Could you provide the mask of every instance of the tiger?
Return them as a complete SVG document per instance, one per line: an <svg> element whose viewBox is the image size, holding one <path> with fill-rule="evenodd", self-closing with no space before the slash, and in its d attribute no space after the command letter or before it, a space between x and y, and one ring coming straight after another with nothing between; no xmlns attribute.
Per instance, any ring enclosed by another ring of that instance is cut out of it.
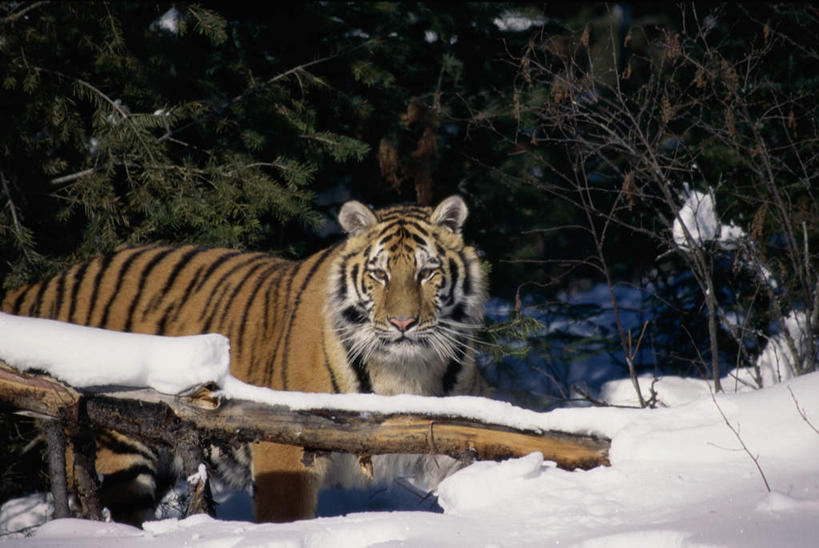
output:
<svg viewBox="0 0 819 548"><path fill-rule="evenodd" d="M302 260L291 261L262 252L203 247L151 245L127 247L75 265L46 280L8 292L0 308L7 313L46 318L119 331L174 336L219 332L230 339L230 374L246 382L279 390L338 393L411 394L434 396L486 394L486 385L477 367L477 330L482 326L487 290L487 275L475 248L465 244L461 232L469 210L460 195L447 197L435 207L400 205L374 210L355 200L342 204L337 219L347 238ZM290 521L313 517L324 473L320 466L306 466L301 448L256 441L248 449L255 521ZM138 525L151 516L158 497L159 458L155 450L115 432L104 432L97 436L96 468L103 476L100 498L115 520Z"/></svg>

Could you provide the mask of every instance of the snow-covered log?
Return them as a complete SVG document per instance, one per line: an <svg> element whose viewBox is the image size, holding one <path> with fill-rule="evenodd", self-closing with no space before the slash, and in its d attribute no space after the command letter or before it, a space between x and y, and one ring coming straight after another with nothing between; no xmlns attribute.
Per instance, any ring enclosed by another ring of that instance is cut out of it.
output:
<svg viewBox="0 0 819 548"><path fill-rule="evenodd" d="M445 454L455 457L483 460L499 460L539 452L565 469L588 468L608 464L609 440L594 437L561 432L518 429L449 413L445 415L360 411L328 408L294 410L286 406L220 398L217 393L203 388L191 396L173 396L146 389L111 392L81 392L50 378L21 372L7 366L0 366L0 405L22 409L58 419L78 417L78 410L82 408L82 419L97 427L110 428L148 442L172 445L196 432L201 439L226 442L231 441L249 442L260 440L299 446L312 451L341 451L365 456L393 453Z"/></svg>

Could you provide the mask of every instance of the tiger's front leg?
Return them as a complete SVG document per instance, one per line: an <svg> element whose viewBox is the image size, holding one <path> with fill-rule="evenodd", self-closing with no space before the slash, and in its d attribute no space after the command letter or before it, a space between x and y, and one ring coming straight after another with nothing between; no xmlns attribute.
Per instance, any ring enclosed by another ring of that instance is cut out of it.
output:
<svg viewBox="0 0 819 548"><path fill-rule="evenodd" d="M321 473L314 467L305 466L302 461L303 448L264 442L258 442L251 445L254 486L254 517L256 522L287 522L302 519L308 519L315 516L321 479Z"/></svg>

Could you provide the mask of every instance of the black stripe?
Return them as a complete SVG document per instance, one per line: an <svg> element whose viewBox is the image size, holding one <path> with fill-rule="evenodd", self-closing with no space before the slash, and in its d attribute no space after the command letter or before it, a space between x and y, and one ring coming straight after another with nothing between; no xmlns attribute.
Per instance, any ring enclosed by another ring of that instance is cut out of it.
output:
<svg viewBox="0 0 819 548"><path fill-rule="evenodd" d="M271 356L270 364L265 373L263 386L272 386L273 376L275 369L275 363L277 360L279 349L282 348L282 340L286 333L286 328L282 326ZM302 263L297 262L292 264L290 269L284 274L287 278L284 294L285 310L287 310L287 301L289 297L295 275ZM273 309L276 310L279 308L279 292L278 287L275 293L275 299Z"/></svg>
<svg viewBox="0 0 819 548"><path fill-rule="evenodd" d="M461 256L464 266L464 271L462 289L464 295L468 296L472 294L472 282L469 265L465 257L462 254Z"/></svg>
<svg viewBox="0 0 819 548"><path fill-rule="evenodd" d="M397 229L391 232L380 239L377 245L382 246L386 245L386 243L398 235L405 231L400 225ZM398 224L400 223L395 223Z"/></svg>
<svg viewBox="0 0 819 548"><path fill-rule="evenodd" d="M136 454L151 462L155 461L155 455L149 450L143 446L135 443L128 438L118 437L111 435L107 430L99 434L98 441L100 445L114 453L122 455Z"/></svg>
<svg viewBox="0 0 819 548"><path fill-rule="evenodd" d="M229 297L226 299L218 321L218 326L225 327L225 322L230 311L231 305L239 293L245 286L247 282L253 275L256 271L265 266L265 263L261 262L250 267L246 273L238 283L236 283ZM218 308L215 308L213 314L209 319L203 332L210 332L217 313ZM222 334L229 337L231 334L224 332L228 329L221 329Z"/></svg>
<svg viewBox="0 0 819 548"><path fill-rule="evenodd" d="M171 273L167 278L161 290L160 290L163 295L169 291L184 268L191 260L196 255L202 253L208 250L207 248L199 247L194 247L182 255L177 261Z"/></svg>
<svg viewBox="0 0 819 548"><path fill-rule="evenodd" d="M100 262L100 267L95 276L92 288L91 300L88 309L87 316L84 322L77 322L86 325L90 325L93 314L100 293L99 289L101 280L106 273L110 264L117 255L119 255L114 253L103 256Z"/></svg>
<svg viewBox="0 0 819 548"><path fill-rule="evenodd" d="M59 318L59 312L61 309L63 304L65 292L66 278L68 274L68 270L64 270L59 276L57 280L56 295L56 300L54 305L54 309L51 317L56 319Z"/></svg>
<svg viewBox="0 0 819 548"><path fill-rule="evenodd" d="M24 300L27 295L33 288L28 288L28 289L21 291L15 300L12 306L12 314L19 315Z"/></svg>
<svg viewBox="0 0 819 548"><path fill-rule="evenodd" d="M361 311L356 305L352 305L344 308L341 312L341 316L348 322L352 324L360 325L366 323L368 320L368 313Z"/></svg>
<svg viewBox="0 0 819 548"><path fill-rule="evenodd" d="M454 301L454 296L457 283L460 277L460 269L457 263L453 258L449 258L449 268L450 272L451 284L448 295L445 302L446 305L451 305Z"/></svg>
<svg viewBox="0 0 819 548"><path fill-rule="evenodd" d="M113 303L121 289L127 273L135 259L144 254L150 250L150 248L144 248L135 252L124 261L119 271L115 287L111 296L106 304L99 327L107 327L108 319ZM138 298L138 293L134 298Z"/></svg>
<svg viewBox="0 0 819 548"><path fill-rule="evenodd" d="M105 474L103 481L103 490L111 484L131 481L143 474L150 475L151 477L155 476L155 471L151 468L143 464L138 464L109 474Z"/></svg>
<svg viewBox="0 0 819 548"><path fill-rule="evenodd" d="M397 218L402 218L406 217L413 218L423 221L427 221L429 217L429 212L423 208L419 207L400 207L402 208L394 209L388 208L386 211L380 212L379 219L382 222Z"/></svg>
<svg viewBox="0 0 819 548"><path fill-rule="evenodd" d="M116 488L115 484L105 485L108 476L105 476L102 489L106 492L102 494L102 501L104 505L111 513L112 521L119 522L129 523L128 518L140 510L153 510L158 502L155 499L155 494L150 494L144 493L135 496L133 495L125 497L123 500L112 500L108 499L107 495L110 491L113 497L117 498L118 493L113 492L123 487ZM139 526L133 522L132 525Z"/></svg>
<svg viewBox="0 0 819 548"><path fill-rule="evenodd" d="M453 310L449 315L451 319L457 322L463 322L467 318L466 311L464 303L461 302L457 304Z"/></svg>
<svg viewBox="0 0 819 548"><path fill-rule="evenodd" d="M412 239L422 246L426 247L427 243L425 239L418 235L413 232L408 232Z"/></svg>
<svg viewBox="0 0 819 548"><path fill-rule="evenodd" d="M366 366L363 362L361 356L355 356L352 361L351 366L355 374L358 381L360 393L373 393L372 382Z"/></svg>
<svg viewBox="0 0 819 548"><path fill-rule="evenodd" d="M137 287L137 291L129 306L125 325L122 331L131 332L133 323L133 319L137 305L144 291L146 282L148 282L152 271L162 259L166 257L176 249L168 248L157 252L151 260L143 267Z"/></svg>
<svg viewBox="0 0 819 548"><path fill-rule="evenodd" d="M343 258L339 269L340 275L337 279L330 281L336 284L336 296L339 301L343 301L347 295L346 270L349 257L345 256ZM354 273L357 272L358 264L354 265Z"/></svg>
<svg viewBox="0 0 819 548"><path fill-rule="evenodd" d="M355 289L356 295L359 300L362 300L363 285L360 289L358 282L359 272L359 266L357 263L352 266L350 274L352 281L353 288ZM343 284L346 289L347 283L346 276L346 272L342 273L343 279Z"/></svg>
<svg viewBox="0 0 819 548"><path fill-rule="evenodd" d="M210 291L211 296L215 296L220 287L224 285L230 277L238 271L255 262L263 258L263 255L253 254L247 259L234 266L222 275ZM229 288L229 286L223 289L218 300L211 304L206 305L199 317L200 322L205 320L205 318L210 318L209 326L213 318L211 317L216 314L219 309L221 304L224 299ZM204 284L207 278L207 274L200 284Z"/></svg>
<svg viewBox="0 0 819 548"><path fill-rule="evenodd" d="M175 307L172 316L171 311L172 305L166 309L159 324L157 334L164 335L167 331L168 323L171 322L175 324L181 315L185 305L194 291L194 288L198 287L204 278L203 273L205 269L205 265L200 265L189 281L182 296L175 301Z"/></svg>
<svg viewBox="0 0 819 548"><path fill-rule="evenodd" d="M255 299L262 287L269 285L269 277L273 274L280 270L280 264L275 262L259 275L253 288L251 291L241 315L241 321L238 335L236 343L236 347L242 351L244 348L244 341L248 318L250 314L250 310Z"/></svg>
<svg viewBox="0 0 819 548"><path fill-rule="evenodd" d="M450 360L445 371L442 382L443 395L450 395L456 385L458 375L462 369L462 363L466 351L464 347L460 347L457 351L455 357Z"/></svg>
<svg viewBox="0 0 819 548"><path fill-rule="evenodd" d="M282 262L276 264L278 276L271 280L266 284L266 288L263 305L263 323L257 330L257 336L262 340L257 344L253 344L251 350L250 363L255 364L257 363L256 349L264 350L263 342L266 333L272 334L270 322L270 311L275 309L271 305L271 292L277 289L284 274L287 270L288 263ZM260 361L264 358L262 356L257 359Z"/></svg>
<svg viewBox="0 0 819 548"><path fill-rule="evenodd" d="M381 237L383 235L389 230L396 226L400 226L405 229L408 227L412 227L425 236L429 236L429 233L425 227L414 221L403 217L396 217L395 220L389 219L384 219L380 222L387 222L386 226L382 228L377 237ZM425 218L418 218L422 221L425 221Z"/></svg>
<svg viewBox="0 0 819 548"><path fill-rule="evenodd" d="M336 377L330 365L329 358L327 353L326 344L326 337L322 335L322 348L324 365L330 377L331 385L334 393L340 393L341 391L338 385Z"/></svg>
<svg viewBox="0 0 819 548"><path fill-rule="evenodd" d="M200 290L216 269L230 259L243 253L240 251L233 251L231 252L222 254L210 265L204 275L196 285L195 290ZM188 289L185 296L187 297L193 289L193 283Z"/></svg>
<svg viewBox="0 0 819 548"><path fill-rule="evenodd" d="M381 230L375 237L380 239L380 238L392 230L392 229L401 224L401 220L397 220L392 222L391 222L386 225ZM389 236L392 237L392 234Z"/></svg>
<svg viewBox="0 0 819 548"><path fill-rule="evenodd" d="M45 280L47 281L40 282L36 297L35 298L35 306L33 316L41 317L41 309L42 305L43 297L47 288L49 280Z"/></svg>
<svg viewBox="0 0 819 548"><path fill-rule="evenodd" d="M426 228L419 224L413 221L408 220L404 222L405 223L403 224L409 226L415 229L422 235L428 238L429 234L429 233L426 229Z"/></svg>
<svg viewBox="0 0 819 548"><path fill-rule="evenodd" d="M285 339L285 346L283 356L282 381L282 390L288 390L288 378L287 373L290 348L290 333L300 306L302 295L320 266L321 266L338 246L338 244L328 248L322 252L318 259L314 263L306 275L299 289L294 298L293 311L290 316L287 328L287 335Z"/></svg>
<svg viewBox="0 0 819 548"><path fill-rule="evenodd" d="M69 322L74 322L74 313L76 309L77 301L80 288L85 276L85 273L92 262L87 261L74 270L73 283L69 305L68 317L67 318Z"/></svg>
<svg viewBox="0 0 819 548"><path fill-rule="evenodd" d="M143 321L149 311L159 308L163 297L170 294L174 284L183 270L190 262L194 256L207 250L207 248L199 247L195 247L190 249L179 258L177 260L169 276L167 277L163 286L156 294L155 299L155 304L152 308L146 307L143 311ZM166 309L166 316L170 310Z"/></svg>

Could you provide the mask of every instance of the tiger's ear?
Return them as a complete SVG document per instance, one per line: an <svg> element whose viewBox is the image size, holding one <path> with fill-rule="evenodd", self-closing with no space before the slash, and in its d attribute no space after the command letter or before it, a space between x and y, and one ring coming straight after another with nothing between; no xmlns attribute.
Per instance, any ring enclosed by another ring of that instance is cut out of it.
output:
<svg viewBox="0 0 819 548"><path fill-rule="evenodd" d="M377 222L375 215L368 207L361 203L353 200L343 204L339 213L339 222L344 231L353 236L357 235L365 231Z"/></svg>
<svg viewBox="0 0 819 548"><path fill-rule="evenodd" d="M462 226L468 215L468 209L463 199L456 194L445 199L436 207L431 216L431 221L448 229L454 233L459 234Z"/></svg>

